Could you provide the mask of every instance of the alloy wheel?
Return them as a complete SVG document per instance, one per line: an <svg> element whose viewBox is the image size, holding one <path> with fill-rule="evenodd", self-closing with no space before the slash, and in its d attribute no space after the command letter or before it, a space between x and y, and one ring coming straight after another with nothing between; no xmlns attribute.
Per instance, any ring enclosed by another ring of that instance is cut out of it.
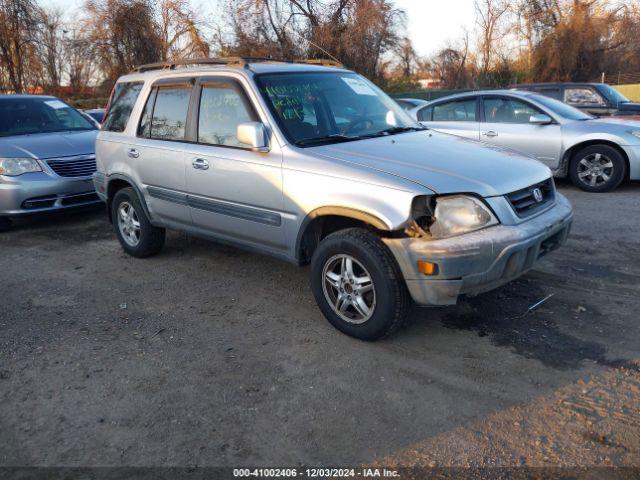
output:
<svg viewBox="0 0 640 480"><path fill-rule="evenodd" d="M583 183L591 187L596 187L607 183L611 178L614 169L614 165L611 159L606 155L599 153L591 153L579 161L577 173L578 179Z"/></svg>
<svg viewBox="0 0 640 480"><path fill-rule="evenodd" d="M376 304L376 293L372 278L363 265L350 255L344 254L333 255L325 264L322 273L324 294L327 301L337 315L346 322L360 325L370 319L374 312Z"/></svg>
<svg viewBox="0 0 640 480"><path fill-rule="evenodd" d="M128 245L132 247L136 247L140 241L140 236L141 232L140 223L137 213L132 205L127 202L122 202L118 209L118 227L123 238Z"/></svg>

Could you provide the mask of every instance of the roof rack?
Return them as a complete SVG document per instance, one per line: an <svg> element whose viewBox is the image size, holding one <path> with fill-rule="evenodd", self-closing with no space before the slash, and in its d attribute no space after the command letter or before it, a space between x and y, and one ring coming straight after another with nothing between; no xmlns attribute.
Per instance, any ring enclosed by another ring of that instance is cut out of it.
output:
<svg viewBox="0 0 640 480"><path fill-rule="evenodd" d="M301 63L342 68L345 66L337 61L326 59L286 59L263 57L257 57L243 56L241 57L230 57L210 58L190 59L171 61L152 63L138 66L133 69L131 73L140 73L155 70L174 70L178 67L182 67L200 65L221 65L232 66L242 68L249 68L249 63L258 63L262 62L267 63Z"/></svg>

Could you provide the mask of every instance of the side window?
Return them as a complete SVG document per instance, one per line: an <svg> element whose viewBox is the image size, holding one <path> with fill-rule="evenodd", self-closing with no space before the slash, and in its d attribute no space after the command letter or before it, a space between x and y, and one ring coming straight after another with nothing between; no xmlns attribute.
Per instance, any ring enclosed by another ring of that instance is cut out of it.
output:
<svg viewBox="0 0 640 480"><path fill-rule="evenodd" d="M484 110L485 122L490 123L516 123L514 124L529 123L530 116L543 113L526 102L508 98L492 97L485 97L483 102L484 104Z"/></svg>
<svg viewBox="0 0 640 480"><path fill-rule="evenodd" d="M109 109L106 114L103 123L103 129L108 131L119 132L123 132L130 116L143 84L139 82L134 83L120 83L115 86Z"/></svg>
<svg viewBox="0 0 640 480"><path fill-rule="evenodd" d="M441 104L433 106L433 121L448 121L471 122L477 121L476 110L476 97L468 99L460 100Z"/></svg>
<svg viewBox="0 0 640 480"><path fill-rule="evenodd" d="M191 87L181 86L168 86L158 88L151 118L150 137L155 139L168 140L185 140L185 135L188 108L191 92Z"/></svg>
<svg viewBox="0 0 640 480"><path fill-rule="evenodd" d="M197 139L199 143L237 147L247 147L238 140L236 135L238 123L253 121L257 119L240 87L230 82L221 82L212 84L204 84L201 90Z"/></svg>
<svg viewBox="0 0 640 480"><path fill-rule="evenodd" d="M587 87L582 87L578 88L565 88L564 102L570 105L578 106L589 105L601 105L605 103L601 95L591 88Z"/></svg>
<svg viewBox="0 0 640 480"><path fill-rule="evenodd" d="M417 114L418 121L431 121L433 115L434 107L423 107L425 108L420 109Z"/></svg>

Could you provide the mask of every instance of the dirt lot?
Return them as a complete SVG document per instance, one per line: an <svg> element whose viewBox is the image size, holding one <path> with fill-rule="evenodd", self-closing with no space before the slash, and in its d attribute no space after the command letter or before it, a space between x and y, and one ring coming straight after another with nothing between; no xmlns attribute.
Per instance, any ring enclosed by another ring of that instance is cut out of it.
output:
<svg viewBox="0 0 640 480"><path fill-rule="evenodd" d="M351 465L376 462L400 465L640 465L640 320L640 185L634 184L607 195L585 194L567 185L559 185L575 206L575 223L568 245L544 259L534 271L510 285L445 309L414 309L412 324L393 337L374 344L354 340L335 331L319 313L308 287L308 270L172 232L162 255L140 261L124 255L101 210L41 220L20 221L14 230L0 236L1 307L0 314L0 465L136 466L241 466ZM553 297L525 316L528 307L552 293Z"/></svg>

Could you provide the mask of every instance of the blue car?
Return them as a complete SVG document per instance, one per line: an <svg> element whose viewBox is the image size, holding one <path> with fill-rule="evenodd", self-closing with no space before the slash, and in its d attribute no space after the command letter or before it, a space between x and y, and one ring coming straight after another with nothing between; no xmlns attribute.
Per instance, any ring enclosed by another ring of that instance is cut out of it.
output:
<svg viewBox="0 0 640 480"><path fill-rule="evenodd" d="M99 203L91 178L96 169L95 152L96 126L71 106L54 97L29 95L0 95L0 231L8 229L11 224L10 218L76 208Z"/></svg>

